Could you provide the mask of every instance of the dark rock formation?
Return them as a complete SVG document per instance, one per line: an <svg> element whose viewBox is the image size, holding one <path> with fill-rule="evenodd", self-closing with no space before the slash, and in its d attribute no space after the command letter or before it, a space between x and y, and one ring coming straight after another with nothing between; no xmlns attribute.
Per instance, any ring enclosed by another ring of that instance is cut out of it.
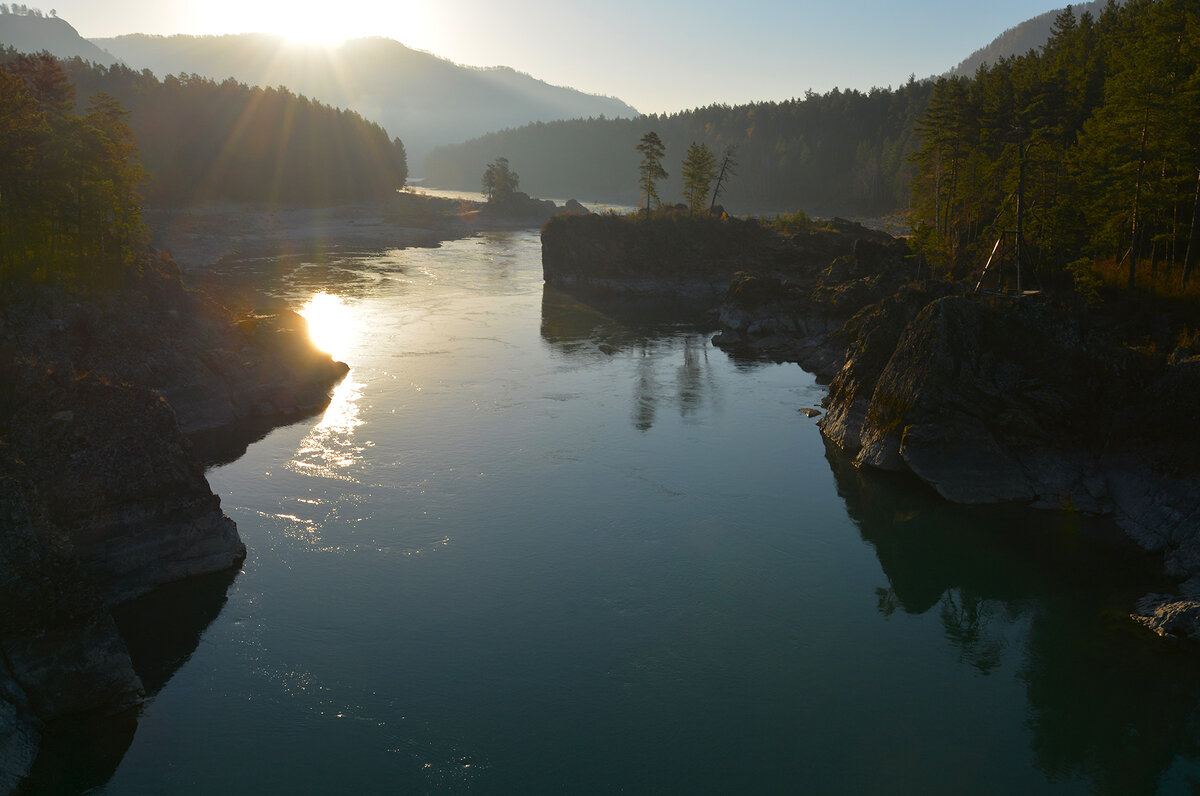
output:
<svg viewBox="0 0 1200 796"><path fill-rule="evenodd" d="M230 568L244 559L245 549L232 522L221 513L219 500L211 491L168 403L158 394L140 387L113 384L93 375L81 376L22 364L5 371L7 400L0 403L9 419L4 436L23 456L26 478L37 502L42 535L51 535L72 550L106 604L119 603L178 578Z"/></svg>
<svg viewBox="0 0 1200 796"><path fill-rule="evenodd" d="M822 427L827 437L864 466L911 472L956 503L1009 502L1111 515L1144 548L1164 553L1168 573L1181 577L1200 571L1200 482L1179 441L1194 435L1178 415L1195 402L1200 383L1185 364L1166 365L1134 349L1118 346L1082 328L1075 317L1036 300L994 303L953 296L930 302L907 324L903 314L880 312L851 350L846 364L832 382ZM1132 429L1130 417L1156 414Z"/></svg>
<svg viewBox="0 0 1200 796"><path fill-rule="evenodd" d="M7 792L31 767L44 730L60 729L65 721L99 721L98 737L110 735L112 717L124 716L146 693L110 609L166 583L238 567L246 552L233 522L223 514L186 432L213 431L255 418L263 423L296 418L327 403L329 389L347 370L310 346L302 318L279 309L238 319L204 297L184 290L172 263L148 260L124 285L73 290L46 284L6 284L0 303L0 606L0 792Z"/></svg>
<svg viewBox="0 0 1200 796"><path fill-rule="evenodd" d="M910 473L956 504L1006 504L1108 515L1145 550L1161 554L1169 576L1200 579L1200 429L1194 421L1200 405L1200 358L1195 341L1186 341L1169 357L1122 342L1139 334L1139 320L1120 315L1100 320L1077 307L1070 311L1046 298L990 298L969 296L963 283L921 281L903 243L842 220L783 239L760 226L757 235L738 227L707 229L610 217L553 220L543 229L543 265L547 283L566 289L621 295L721 298L718 346L797 363L831 382L820 427L828 440L862 467ZM1178 597L1151 594L1139 609L1142 622L1162 633L1200 632L1200 588Z"/></svg>
<svg viewBox="0 0 1200 796"><path fill-rule="evenodd" d="M547 221L542 230L542 258L545 283L559 289L601 296L640 296L679 301L702 302L715 307L725 293L733 273L771 259L781 251L776 236L755 222L732 219L725 221L707 216L672 214L648 219L610 214L585 215L558 215Z"/></svg>
<svg viewBox="0 0 1200 796"><path fill-rule="evenodd" d="M0 443L0 590L5 606L0 615L0 793L12 790L35 761L45 725L70 715L122 713L137 704L145 693L113 620L93 582L61 532L49 525L46 499L40 495L29 473L10 445Z"/></svg>
<svg viewBox="0 0 1200 796"><path fill-rule="evenodd" d="M564 204L563 209L567 214L578 215L589 215L591 212L583 205L575 199L570 199Z"/></svg>
<svg viewBox="0 0 1200 796"><path fill-rule="evenodd" d="M911 472L951 502L970 504L1007 503L1108 515L1144 549L1161 554L1167 574L1183 579L1200 572L1200 477L1195 459L1196 430L1192 421L1200 391L1200 375L1189 358L1164 359L1114 342L1100 330L1083 328L1078 317L1038 300L989 302L955 295L928 302L911 318L918 301L905 300L902 292L863 313L857 342L850 347L845 365L832 381L820 425L827 438L865 467ZM1139 606L1141 621L1162 633L1191 633L1197 594L1187 598L1152 595Z"/></svg>
<svg viewBox="0 0 1200 796"><path fill-rule="evenodd" d="M481 208L480 215L485 218L542 222L562 210L551 200L535 199L525 192L515 191L500 197L495 197Z"/></svg>
<svg viewBox="0 0 1200 796"><path fill-rule="evenodd" d="M124 288L85 297L40 286L14 287L0 304L0 350L19 351L64 372L97 373L116 383L128 383L159 391L172 406L185 435L215 429L256 418L277 423L311 413L326 403L329 389L348 369L310 346L304 319L279 304L247 309L239 318L201 294L185 290L175 264L163 259L146 263L143 271Z"/></svg>
<svg viewBox="0 0 1200 796"><path fill-rule="evenodd" d="M1183 589L1192 592L1192 596L1185 596L1151 593L1139 600L1133 618L1162 637L1183 639L1184 638L1200 639L1200 600L1194 589Z"/></svg>

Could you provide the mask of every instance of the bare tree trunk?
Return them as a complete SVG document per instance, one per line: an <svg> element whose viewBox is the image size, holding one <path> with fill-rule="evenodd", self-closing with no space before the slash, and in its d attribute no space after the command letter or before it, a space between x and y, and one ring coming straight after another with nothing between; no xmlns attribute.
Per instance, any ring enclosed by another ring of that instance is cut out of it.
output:
<svg viewBox="0 0 1200 796"><path fill-rule="evenodd" d="M1129 291L1134 290L1139 251L1139 238L1142 232L1140 222L1140 201L1143 175L1146 160L1145 156L1146 140L1150 116L1149 97L1147 97L1147 101L1140 138L1139 158L1135 186L1135 192L1133 204L1130 259L1128 286Z"/></svg>
<svg viewBox="0 0 1200 796"><path fill-rule="evenodd" d="M1196 186L1187 251L1185 255L1182 277L1182 285L1186 287L1193 267L1198 254L1198 233L1200 229L1198 225L1198 216L1200 216L1200 169L1198 169Z"/></svg>

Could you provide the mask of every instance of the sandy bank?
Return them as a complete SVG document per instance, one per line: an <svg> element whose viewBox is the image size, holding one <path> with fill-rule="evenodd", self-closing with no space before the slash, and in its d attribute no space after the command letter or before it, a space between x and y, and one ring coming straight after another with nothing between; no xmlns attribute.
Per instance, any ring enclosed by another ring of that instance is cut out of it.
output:
<svg viewBox="0 0 1200 796"><path fill-rule="evenodd" d="M184 271L200 268L225 258L267 257L344 250L380 249L435 246L442 241L462 236L470 231L469 225L438 206L421 206L410 203L381 202L320 208L288 208L260 204L232 203L187 208L146 210L143 215L151 234L152 246L168 252Z"/></svg>

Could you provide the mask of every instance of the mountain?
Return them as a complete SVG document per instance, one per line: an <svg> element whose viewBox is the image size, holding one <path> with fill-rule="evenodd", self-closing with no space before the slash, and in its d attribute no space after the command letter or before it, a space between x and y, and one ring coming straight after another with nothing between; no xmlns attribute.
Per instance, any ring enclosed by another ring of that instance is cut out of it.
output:
<svg viewBox="0 0 1200 796"><path fill-rule="evenodd" d="M1064 8L1060 8L1039 15L1006 30L985 47L977 50L951 70L947 75L973 77L981 64L993 64L1005 57L1025 55L1029 50L1040 50L1049 38L1054 21ZM1085 12L1090 13L1094 18L1099 16L1109 0L1093 0L1089 2L1070 5L1071 9L1077 18Z"/></svg>
<svg viewBox="0 0 1200 796"><path fill-rule="evenodd" d="M280 86L335 106L351 109L378 123L403 140L414 171L419 172L425 156L434 146L466 140L484 133L534 122L598 116L633 117L639 112L619 100L552 85L506 67L476 68L461 66L428 53L411 49L396 41L379 37L350 40L334 48L288 42L283 38L262 34L240 34L220 36L153 36L136 34L94 40L134 70L148 68L160 76L179 73L198 74L219 80L229 77L251 85Z"/></svg>
<svg viewBox="0 0 1200 796"><path fill-rule="evenodd" d="M477 139L438 148L426 158L426 181L440 188L479 190L483 165L502 153L520 175L522 188L540 196L570 196L628 204L639 203L639 140L651 130L658 134L666 149L663 164L670 176L658 182L658 194L667 202L675 202L683 193L682 162L692 142L705 144L721 160L732 146L736 166L719 199L733 213L774 213L802 208L818 215L883 215L905 207L912 173L907 157L916 147L916 122L924 113L934 84L914 80L894 90L808 92L803 99L736 106L715 105L668 115L651 115L630 119L586 119L541 123L490 133Z"/></svg>
<svg viewBox="0 0 1200 796"><path fill-rule="evenodd" d="M116 58L93 43L85 39L66 21L55 16L46 16L37 10L15 13L5 4L0 4L0 47L11 47L21 52L33 53L45 50L60 58L78 57L105 65L116 63Z"/></svg>

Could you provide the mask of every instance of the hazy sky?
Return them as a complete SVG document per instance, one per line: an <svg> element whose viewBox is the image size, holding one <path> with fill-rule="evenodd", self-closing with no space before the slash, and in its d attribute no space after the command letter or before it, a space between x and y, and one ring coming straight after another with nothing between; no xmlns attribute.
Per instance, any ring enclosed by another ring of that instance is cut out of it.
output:
<svg viewBox="0 0 1200 796"><path fill-rule="evenodd" d="M1008 0L1002 3L973 0L862 0L856 3L833 0L696 0L672 2L658 0L197 0L47 0L60 16L90 39L127 33L208 34L260 31L316 40L376 35L388 37L460 63L479 66L506 65L552 83L619 97L643 112L671 112L696 106L802 96L808 88L821 93L835 86L865 89L903 83L912 72L920 78L947 70L1008 27L1056 7L1054 0Z"/></svg>

